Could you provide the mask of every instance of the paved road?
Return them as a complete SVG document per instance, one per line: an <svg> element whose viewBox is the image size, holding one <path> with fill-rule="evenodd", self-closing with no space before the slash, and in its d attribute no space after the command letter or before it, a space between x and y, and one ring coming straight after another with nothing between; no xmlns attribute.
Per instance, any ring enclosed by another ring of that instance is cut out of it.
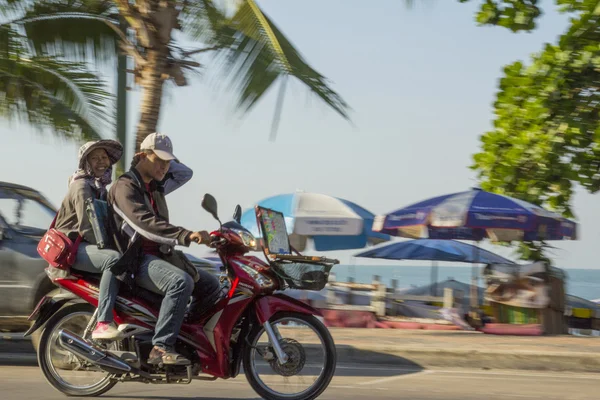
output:
<svg viewBox="0 0 600 400"><path fill-rule="evenodd" d="M396 369L383 366L365 368L358 365L339 365L336 375L329 388L320 399L345 399L476 400L488 399L529 400L539 399L548 400L596 400L600 383L600 374L577 374L522 371L444 370L416 370ZM189 385L147 385L138 383L120 384L102 397L118 400L149 400L220 399L225 400L257 398L242 375L233 381L195 382ZM0 388L3 398L13 400L28 400L33 398L41 400L65 399L66 397L49 386L37 367L8 365L0 366Z"/></svg>

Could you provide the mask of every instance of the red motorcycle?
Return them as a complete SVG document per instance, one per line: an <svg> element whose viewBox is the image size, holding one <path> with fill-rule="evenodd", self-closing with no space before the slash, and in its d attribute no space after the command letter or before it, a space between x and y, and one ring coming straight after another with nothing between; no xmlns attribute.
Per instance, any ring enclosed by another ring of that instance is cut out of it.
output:
<svg viewBox="0 0 600 400"><path fill-rule="evenodd" d="M256 238L240 224L241 207L237 206L233 221L221 224L217 212L217 202L209 193L203 197L202 206L220 223L220 229L211 233L211 245L221 257L224 273L221 277L222 294L196 314L195 322L185 321L180 331L175 350L189 359L192 365L182 366L149 365L146 361L152 347L151 340L162 297L141 288L130 289L122 285L114 310L114 319L125 339L115 342L91 341L91 333L96 323L99 275L47 268L47 273L56 285L62 289L60 293L41 300L30 317L35 322L26 335L43 328L38 349L38 362L46 379L56 389L70 396L97 396L105 393L120 382L136 382L170 384L188 384L195 380L233 379L239 374L241 365L252 388L265 399L290 399L307 400L316 398L327 388L336 370L336 349L329 331L315 315L320 315L319 311L302 302L280 293L285 288L319 290L325 286L330 269L339 261L320 257L309 257L291 253L283 214L256 206L257 219L263 235L263 250L268 263L246 253L257 248Z"/></svg>

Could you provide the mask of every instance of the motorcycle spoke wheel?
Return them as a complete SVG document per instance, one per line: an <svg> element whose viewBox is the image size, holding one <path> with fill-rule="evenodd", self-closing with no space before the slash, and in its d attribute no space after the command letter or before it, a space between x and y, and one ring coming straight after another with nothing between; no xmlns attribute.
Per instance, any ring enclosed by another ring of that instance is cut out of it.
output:
<svg viewBox="0 0 600 400"><path fill-rule="evenodd" d="M62 309L49 320L41 336L38 352L38 362L46 378L51 385L65 394L75 396L98 396L113 387L116 381L112 380L110 374L78 357L61 346L58 337L59 332L64 328L78 335L82 336L94 310L90 305L78 304ZM117 343L111 343L110 348L116 349Z"/></svg>
<svg viewBox="0 0 600 400"><path fill-rule="evenodd" d="M244 369L249 382L260 395L267 399L278 400L282 399L305 400L316 398L326 388L334 374L336 359L335 346L330 334L323 324L314 317L300 314L282 313L271 320L271 325L276 334L280 336L279 341L283 351L288 357L288 362L280 364L263 326L256 330L249 336L250 342L244 360Z"/></svg>

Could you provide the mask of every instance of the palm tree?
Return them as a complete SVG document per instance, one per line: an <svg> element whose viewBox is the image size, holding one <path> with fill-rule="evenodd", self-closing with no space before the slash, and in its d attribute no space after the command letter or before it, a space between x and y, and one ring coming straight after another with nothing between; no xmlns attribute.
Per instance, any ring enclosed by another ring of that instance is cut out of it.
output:
<svg viewBox="0 0 600 400"><path fill-rule="evenodd" d="M62 137L80 140L98 139L107 126L106 109L110 107L112 96L104 90L105 84L82 63L67 62L52 56L39 56L30 45L26 36L19 32L11 21L8 20L0 24L0 112L7 119L24 121L41 131L50 130ZM7 18L13 10L10 1L0 1L0 12Z"/></svg>
<svg viewBox="0 0 600 400"><path fill-rule="evenodd" d="M106 60L111 52L110 36L119 37L120 47L133 61L134 66L130 71L142 91L139 120L136 131L136 149L146 136L156 130L159 120L165 82L169 81L178 86L188 85L189 73L201 65L196 57L201 56L203 61L208 58L237 92L237 107L243 112L249 111L278 80L281 84L272 131L276 131L288 77L296 77L313 93L343 117L348 119L348 105L330 86L326 79L309 65L286 37L253 0L241 0L234 3L225 1L216 3L210 0L116 0L112 1L90 0L24 1L12 0L23 5L26 14L19 22L24 25L27 37L34 43L37 50L47 54L77 56L79 60L92 58ZM185 49L178 45L172 36L175 30L180 30L199 44L198 48ZM129 29L124 31L119 28L119 17L124 19Z"/></svg>

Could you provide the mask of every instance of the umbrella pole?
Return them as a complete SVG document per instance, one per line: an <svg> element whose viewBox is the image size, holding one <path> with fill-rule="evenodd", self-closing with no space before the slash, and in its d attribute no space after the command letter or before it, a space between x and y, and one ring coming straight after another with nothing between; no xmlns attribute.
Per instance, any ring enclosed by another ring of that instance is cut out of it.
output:
<svg viewBox="0 0 600 400"><path fill-rule="evenodd" d="M430 295L435 297L436 295L437 290L438 272L438 265L437 261L432 261L431 276L431 291Z"/></svg>
<svg viewBox="0 0 600 400"><path fill-rule="evenodd" d="M351 260L349 271L349 274L348 281L351 282L355 281L356 275L355 277L356 272L355 267L355 260L354 256Z"/></svg>
<svg viewBox="0 0 600 400"><path fill-rule="evenodd" d="M479 302L478 301L478 293L477 270L477 265L479 250L479 244L477 241L474 250L474 263L472 264L471 291L471 296L470 294L471 302L471 307L473 311L478 309Z"/></svg>

